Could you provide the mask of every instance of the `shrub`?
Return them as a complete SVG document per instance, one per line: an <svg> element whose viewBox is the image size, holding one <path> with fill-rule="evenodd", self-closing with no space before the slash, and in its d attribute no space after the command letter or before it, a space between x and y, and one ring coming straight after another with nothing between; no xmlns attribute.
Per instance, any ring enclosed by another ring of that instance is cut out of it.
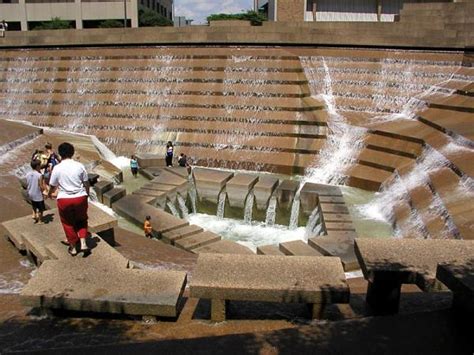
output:
<svg viewBox="0 0 474 355"><path fill-rule="evenodd" d="M248 10L248 11L244 13L232 14L212 14L206 18L208 22L212 21L233 20L243 20L250 21L254 25L261 25L263 21L268 21L264 14L256 12L252 10Z"/></svg>
<svg viewBox="0 0 474 355"><path fill-rule="evenodd" d="M139 10L138 16L139 26L142 27L168 26L172 26L173 25L172 21L161 15L149 9L140 7Z"/></svg>
<svg viewBox="0 0 474 355"><path fill-rule="evenodd" d="M108 19L110 20L105 20L100 23L98 27L101 28L117 28L124 27L124 25L123 21Z"/></svg>
<svg viewBox="0 0 474 355"><path fill-rule="evenodd" d="M36 26L35 25L34 30L44 30L63 29L67 29L72 28L71 22L66 20L63 20L58 17L54 17L49 21L42 22Z"/></svg>

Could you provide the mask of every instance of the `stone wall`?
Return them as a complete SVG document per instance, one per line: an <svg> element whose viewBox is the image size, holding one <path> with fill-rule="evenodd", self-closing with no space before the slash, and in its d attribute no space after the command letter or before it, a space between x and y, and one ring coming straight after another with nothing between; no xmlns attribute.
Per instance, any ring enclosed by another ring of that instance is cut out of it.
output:
<svg viewBox="0 0 474 355"><path fill-rule="evenodd" d="M277 5L277 21L301 21L304 17L304 12L305 0L278 0Z"/></svg>

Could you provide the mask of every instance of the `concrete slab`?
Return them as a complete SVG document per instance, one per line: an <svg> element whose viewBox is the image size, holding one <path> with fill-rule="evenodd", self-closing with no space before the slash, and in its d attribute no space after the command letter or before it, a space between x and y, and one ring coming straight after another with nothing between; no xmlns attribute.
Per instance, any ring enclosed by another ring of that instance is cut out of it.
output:
<svg viewBox="0 0 474 355"><path fill-rule="evenodd" d="M342 214L349 214L349 212L348 208L344 205L338 204L320 203L320 208L323 214L331 213Z"/></svg>
<svg viewBox="0 0 474 355"><path fill-rule="evenodd" d="M99 202L103 202L103 198L102 197L104 193L110 190L114 187L114 183L111 181L105 180L101 180L96 183L93 188L95 191Z"/></svg>
<svg viewBox="0 0 474 355"><path fill-rule="evenodd" d="M200 227L195 225L189 225L184 227L173 230L162 234L162 241L169 244L174 244L175 241L183 238L197 234L203 231L204 230Z"/></svg>
<svg viewBox="0 0 474 355"><path fill-rule="evenodd" d="M345 204L345 201L343 197L341 196L319 196L319 202L322 203L326 203L341 204Z"/></svg>
<svg viewBox="0 0 474 355"><path fill-rule="evenodd" d="M185 286L186 280L186 273L177 271L162 271L131 269L123 269L96 264L88 260L79 257L66 260L55 260L45 261L34 276L21 292L21 301L26 306L79 311L139 315L151 315L169 317L175 317L177 313L177 305Z"/></svg>
<svg viewBox="0 0 474 355"><path fill-rule="evenodd" d="M429 291L438 289L439 285L436 281L436 272L437 264L444 263L466 263L474 258L474 240L430 240L408 239L374 238L356 238L355 243L355 252L365 277L368 281L375 281L381 277L388 277L395 278L402 283L416 283L422 290Z"/></svg>
<svg viewBox="0 0 474 355"><path fill-rule="evenodd" d="M187 168L186 167L175 166L171 167L167 167L164 169L170 173L177 175L187 180L189 176L189 173Z"/></svg>
<svg viewBox="0 0 474 355"><path fill-rule="evenodd" d="M140 226L142 226L146 216L150 215L154 232L160 235L163 233L189 225L187 221L173 216L144 202L141 196L137 195L127 195L112 206L114 210L121 215L129 219Z"/></svg>
<svg viewBox="0 0 474 355"><path fill-rule="evenodd" d="M327 223L352 223L352 218L350 214L339 214L331 213L327 213L325 214L324 215L324 221Z"/></svg>
<svg viewBox="0 0 474 355"><path fill-rule="evenodd" d="M326 220L324 224L327 232L332 231L355 231L355 228L351 222L347 223L341 222L334 222L336 223L330 222L326 222Z"/></svg>
<svg viewBox="0 0 474 355"><path fill-rule="evenodd" d="M299 187L300 183L299 181L291 180L283 180L280 184L276 189L275 194L277 198L279 208L284 209L290 209L295 195Z"/></svg>
<svg viewBox="0 0 474 355"><path fill-rule="evenodd" d="M349 291L339 258L329 257L321 257L248 255L200 254L190 285L190 297L213 299L282 302L323 303L347 303L349 299Z"/></svg>
<svg viewBox="0 0 474 355"><path fill-rule="evenodd" d="M319 196L316 192L308 191L301 191L300 196L300 211L304 213L304 214L308 216L311 215L312 211L318 206L319 202Z"/></svg>
<svg viewBox="0 0 474 355"><path fill-rule="evenodd" d="M112 204L122 198L126 195L126 189L121 187L116 187L108 191L103 194L102 200L105 205L112 208Z"/></svg>
<svg viewBox="0 0 474 355"><path fill-rule="evenodd" d="M189 251L193 251L193 249L199 248L218 241L222 238L218 235L208 231L204 231L199 233L198 233L182 239L177 240L174 245L178 247Z"/></svg>
<svg viewBox="0 0 474 355"><path fill-rule="evenodd" d="M299 240L294 241L286 242L279 244L279 250L286 255L293 256L323 256L323 254L313 248L303 241Z"/></svg>
<svg viewBox="0 0 474 355"><path fill-rule="evenodd" d="M226 191L228 200L231 207L235 207L244 208L245 204L246 198L249 192L258 181L258 176L248 174L244 174L238 173L231 178L226 184Z"/></svg>
<svg viewBox="0 0 474 355"><path fill-rule="evenodd" d="M278 185L279 181L276 177L268 176L262 175L264 176L259 176L259 180L254 186L254 193L257 209L262 210L266 210L268 205L269 200Z"/></svg>
<svg viewBox="0 0 474 355"><path fill-rule="evenodd" d="M285 255L284 253L280 251L279 247L275 245L268 245L264 246L261 246L257 247L257 254L260 255Z"/></svg>
<svg viewBox="0 0 474 355"><path fill-rule="evenodd" d="M318 194L320 196L338 196L342 197L342 193L339 187L335 186L322 184L312 183L306 183L303 187L301 192L314 192Z"/></svg>
<svg viewBox="0 0 474 355"><path fill-rule="evenodd" d="M151 181L152 183L163 184L178 186L180 186L184 183L188 183L188 179L172 173L164 169L159 169L161 170L156 169L156 174Z"/></svg>
<svg viewBox="0 0 474 355"><path fill-rule="evenodd" d="M140 190L141 192L146 193L149 191L160 191L165 192L168 199L172 201L175 201L177 196L178 190L179 189L175 186L166 184L156 183L151 183L144 185ZM187 191L187 186L185 185L183 190Z"/></svg>
<svg viewBox="0 0 474 355"><path fill-rule="evenodd" d="M313 237L308 239L308 245L319 251L322 255L331 256L336 256L340 258L345 272L360 269L360 267L354 251L354 242L355 232L351 235L337 235L330 234L326 236L321 236Z"/></svg>
<svg viewBox="0 0 474 355"><path fill-rule="evenodd" d="M206 200L214 203L218 203L218 197L220 192L223 188L228 180L229 180L233 177L233 173L223 171L207 169L199 168L193 169L193 174L198 195L199 200Z"/></svg>
<svg viewBox="0 0 474 355"><path fill-rule="evenodd" d="M146 189L140 188L142 189L137 190L132 193L132 195L140 196L143 202L145 203L149 203L154 206L159 206L163 209L166 205L167 199L167 193L164 191Z"/></svg>
<svg viewBox="0 0 474 355"><path fill-rule="evenodd" d="M230 254L254 254L250 249L238 243L228 240L223 239L216 242L194 249L193 252L198 254L203 253L209 253Z"/></svg>
<svg viewBox="0 0 474 355"><path fill-rule="evenodd" d="M466 315L470 315L474 314L474 259L472 259L465 264L457 262L446 264L441 264L437 266L436 278L449 288L453 293L453 307L462 312Z"/></svg>
<svg viewBox="0 0 474 355"><path fill-rule="evenodd" d="M138 162L140 168L159 167L165 167L166 165L165 159L163 155L159 154L141 153L136 154L136 155Z"/></svg>

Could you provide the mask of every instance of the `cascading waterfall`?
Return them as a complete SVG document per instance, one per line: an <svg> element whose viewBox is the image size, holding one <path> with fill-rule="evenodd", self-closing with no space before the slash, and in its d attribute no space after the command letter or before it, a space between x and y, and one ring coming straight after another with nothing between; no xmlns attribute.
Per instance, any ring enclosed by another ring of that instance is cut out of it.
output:
<svg viewBox="0 0 474 355"><path fill-rule="evenodd" d="M180 218L181 217L177 209L176 210L176 206L170 201L168 201L167 204L166 204L169 209L173 215L174 216L178 218Z"/></svg>
<svg viewBox="0 0 474 355"><path fill-rule="evenodd" d="M224 218L225 206L226 198L227 196L225 190L222 190L219 195L218 200L217 212L216 216L220 219Z"/></svg>
<svg viewBox="0 0 474 355"><path fill-rule="evenodd" d="M197 202L197 192L194 180L192 174L190 174L188 178L189 184L189 192L188 192L191 202L192 211L193 213L197 213L196 200Z"/></svg>
<svg viewBox="0 0 474 355"><path fill-rule="evenodd" d="M300 191L298 191L295 195L292 205L289 225L289 229L292 230L296 229L298 226L299 215L300 205Z"/></svg>
<svg viewBox="0 0 474 355"><path fill-rule="evenodd" d="M305 176L305 181L329 184L343 184L345 180L345 173L353 164L357 158L362 148L367 129L352 126L346 122L345 117L338 112L336 102L333 91L331 73L324 57L300 57L301 63L309 80L310 88L312 95L316 98L322 98L325 103L329 116L328 123L328 134L327 139L319 154L317 161L315 165L307 169ZM313 83L320 81L315 75L312 69L316 65L322 65L324 69L324 84L321 89Z"/></svg>
<svg viewBox="0 0 474 355"><path fill-rule="evenodd" d="M189 216L189 212L184 199L179 193L177 196L177 198L178 204L182 214L183 218L187 220Z"/></svg>
<svg viewBox="0 0 474 355"><path fill-rule="evenodd" d="M250 224L252 221L252 216L254 201L254 194L253 189L252 189L247 196L245 203L244 212L244 223Z"/></svg>
<svg viewBox="0 0 474 355"><path fill-rule="evenodd" d="M269 226L273 226L275 224L276 212L277 200L276 196L272 196L270 199L267 209L266 214L265 225Z"/></svg>
<svg viewBox="0 0 474 355"><path fill-rule="evenodd" d="M319 235L320 229L315 227L320 226L320 216L319 209L318 207L313 210L308 219L305 230L305 236L306 240L310 237L314 235Z"/></svg>

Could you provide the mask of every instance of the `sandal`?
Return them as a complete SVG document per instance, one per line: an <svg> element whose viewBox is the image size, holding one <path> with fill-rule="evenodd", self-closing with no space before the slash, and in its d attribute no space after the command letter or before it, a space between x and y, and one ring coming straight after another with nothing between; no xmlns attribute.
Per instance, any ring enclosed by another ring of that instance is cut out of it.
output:
<svg viewBox="0 0 474 355"><path fill-rule="evenodd" d="M73 246L69 246L68 249L68 253L72 256L76 256L78 254L76 248Z"/></svg>
<svg viewBox="0 0 474 355"><path fill-rule="evenodd" d="M66 240L61 240L60 243L64 245L69 246L70 245L68 241Z"/></svg>

